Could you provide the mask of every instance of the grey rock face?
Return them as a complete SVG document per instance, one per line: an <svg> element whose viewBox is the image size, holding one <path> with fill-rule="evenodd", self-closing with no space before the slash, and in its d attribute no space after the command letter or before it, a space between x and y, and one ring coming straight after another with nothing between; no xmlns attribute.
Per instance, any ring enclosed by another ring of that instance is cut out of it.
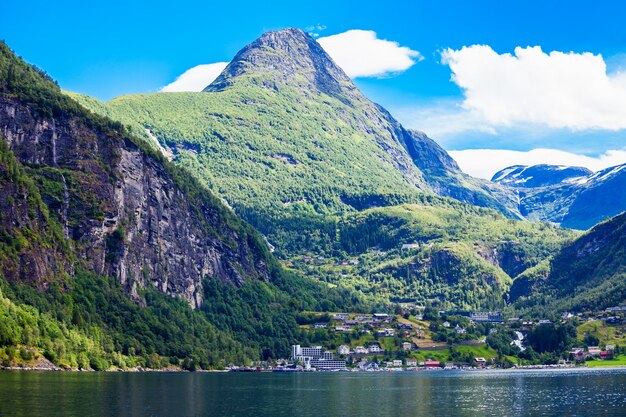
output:
<svg viewBox="0 0 626 417"><path fill-rule="evenodd" d="M42 188L42 197L61 224L75 258L97 273L114 275L135 298L141 301L137 289L150 285L164 293L184 298L193 308L202 304L202 279L215 278L238 285L248 278L264 279L268 277L267 262L262 251L252 243L248 231L215 199L202 189L199 195L189 196L188 191L177 182L163 160L142 151L130 140L118 135L106 134L87 126L78 118L41 118L27 106L6 98L0 98L0 132L20 163L28 165L28 173L53 190L65 190L52 192ZM22 266L13 276L19 279L26 273L33 282L46 281L65 272L72 273L73 262L46 262L45 258L68 259L64 254L41 252L30 263L36 262L34 267ZM20 222L18 209L9 221Z"/></svg>
<svg viewBox="0 0 626 417"><path fill-rule="evenodd" d="M301 30L293 28L277 31L267 32L241 50L237 54L219 77L206 87L204 91L219 91L227 87L238 78L250 74L254 74L253 82L278 90L283 85L289 84L290 86L308 90L318 90L328 95L344 101L348 97L353 99L360 94L348 76L334 62L330 57L313 38Z"/></svg>

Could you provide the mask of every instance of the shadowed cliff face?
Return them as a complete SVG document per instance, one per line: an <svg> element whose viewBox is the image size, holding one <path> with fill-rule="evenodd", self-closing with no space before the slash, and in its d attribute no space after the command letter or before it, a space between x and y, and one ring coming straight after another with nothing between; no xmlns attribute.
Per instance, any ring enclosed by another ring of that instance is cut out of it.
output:
<svg viewBox="0 0 626 417"><path fill-rule="evenodd" d="M48 111L38 103L36 109L25 99L19 99L10 91L10 85L4 85L0 92L0 132L9 149L4 151L9 159L15 154L15 162L30 181L29 187L17 182L7 174L0 180L3 232L11 239L25 239L12 257L5 257L0 273L11 279L28 280L44 288L51 281L71 274L77 262L98 273L114 275L136 299L140 300L139 288L153 286L164 293L185 298L193 308L202 304L202 279L213 278L239 285L246 279L264 279L268 277L267 252L255 234L218 201L180 169L168 164L160 156L145 151L122 134L108 127L99 126L90 115L58 91L58 100L73 111ZM6 49L4 59L15 59Z"/></svg>

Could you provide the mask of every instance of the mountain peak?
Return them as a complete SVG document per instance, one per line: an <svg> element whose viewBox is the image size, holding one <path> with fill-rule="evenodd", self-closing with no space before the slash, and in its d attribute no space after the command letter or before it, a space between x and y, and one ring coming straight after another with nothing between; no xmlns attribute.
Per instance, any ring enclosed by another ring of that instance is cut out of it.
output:
<svg viewBox="0 0 626 417"><path fill-rule="evenodd" d="M575 179L589 176L594 173L588 169L583 167L541 164L532 166L520 165L516 165L508 167L494 174L491 181L513 187L537 188L561 184L566 181L571 181Z"/></svg>
<svg viewBox="0 0 626 417"><path fill-rule="evenodd" d="M315 39L298 28L288 28L281 30L267 32L238 52L233 59L216 80L203 90L207 92L221 91L236 83L243 82L250 82L256 85L276 90L280 90L285 87L293 87L300 90L324 93L344 101L352 96L360 94L350 79L345 73L332 59Z"/></svg>

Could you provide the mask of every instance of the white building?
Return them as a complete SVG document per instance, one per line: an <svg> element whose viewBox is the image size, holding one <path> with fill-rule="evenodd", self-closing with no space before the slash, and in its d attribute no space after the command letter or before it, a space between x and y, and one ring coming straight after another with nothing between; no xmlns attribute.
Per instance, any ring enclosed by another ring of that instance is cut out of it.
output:
<svg viewBox="0 0 626 417"><path fill-rule="evenodd" d="M374 319L378 321L381 321L389 319L390 317L388 314L384 313L374 313L373 316Z"/></svg>
<svg viewBox="0 0 626 417"><path fill-rule="evenodd" d="M358 355L364 355L369 353L369 350L366 348L362 346L358 346L354 348L354 353Z"/></svg>
<svg viewBox="0 0 626 417"><path fill-rule="evenodd" d="M350 350L349 346L345 345L342 345L338 347L337 351L338 355L348 355L350 354Z"/></svg>
<svg viewBox="0 0 626 417"><path fill-rule="evenodd" d="M350 332L352 331L352 327L348 325L338 325L335 327L335 331L342 332Z"/></svg>
<svg viewBox="0 0 626 417"><path fill-rule="evenodd" d="M402 250L406 250L419 249L419 244L417 243L413 243L409 244L403 244L401 248Z"/></svg>
<svg viewBox="0 0 626 417"><path fill-rule="evenodd" d="M313 359L309 362L311 366L319 370L346 370L346 361L334 360L317 359Z"/></svg>
<svg viewBox="0 0 626 417"><path fill-rule="evenodd" d="M502 314L500 311L496 311L492 312L470 312L470 318L472 322L476 323L483 322L500 323L504 322Z"/></svg>
<svg viewBox="0 0 626 417"><path fill-rule="evenodd" d="M323 350L321 346L302 347L299 345L292 345L292 359L295 360L301 357L307 357L317 359L323 357Z"/></svg>
<svg viewBox="0 0 626 417"><path fill-rule="evenodd" d="M370 345L368 349L369 353L379 353L384 352L384 348L383 350L379 345L373 344L374 345Z"/></svg>

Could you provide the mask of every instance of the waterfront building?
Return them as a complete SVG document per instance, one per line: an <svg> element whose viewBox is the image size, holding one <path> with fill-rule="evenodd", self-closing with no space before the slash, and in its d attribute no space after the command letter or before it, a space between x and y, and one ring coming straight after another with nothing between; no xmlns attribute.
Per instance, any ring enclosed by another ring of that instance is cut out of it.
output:
<svg viewBox="0 0 626 417"><path fill-rule="evenodd" d="M338 360L313 359L312 359L310 361L310 365L315 368L319 370L346 370L346 361Z"/></svg>
<svg viewBox="0 0 626 417"><path fill-rule="evenodd" d="M302 347L299 345L292 345L292 359L296 360L300 357L308 357L318 359L323 357L323 350L321 346Z"/></svg>
<svg viewBox="0 0 626 417"><path fill-rule="evenodd" d="M438 361L430 360L426 360L428 361L424 361L423 364L425 368L439 368L440 366L440 362Z"/></svg>

